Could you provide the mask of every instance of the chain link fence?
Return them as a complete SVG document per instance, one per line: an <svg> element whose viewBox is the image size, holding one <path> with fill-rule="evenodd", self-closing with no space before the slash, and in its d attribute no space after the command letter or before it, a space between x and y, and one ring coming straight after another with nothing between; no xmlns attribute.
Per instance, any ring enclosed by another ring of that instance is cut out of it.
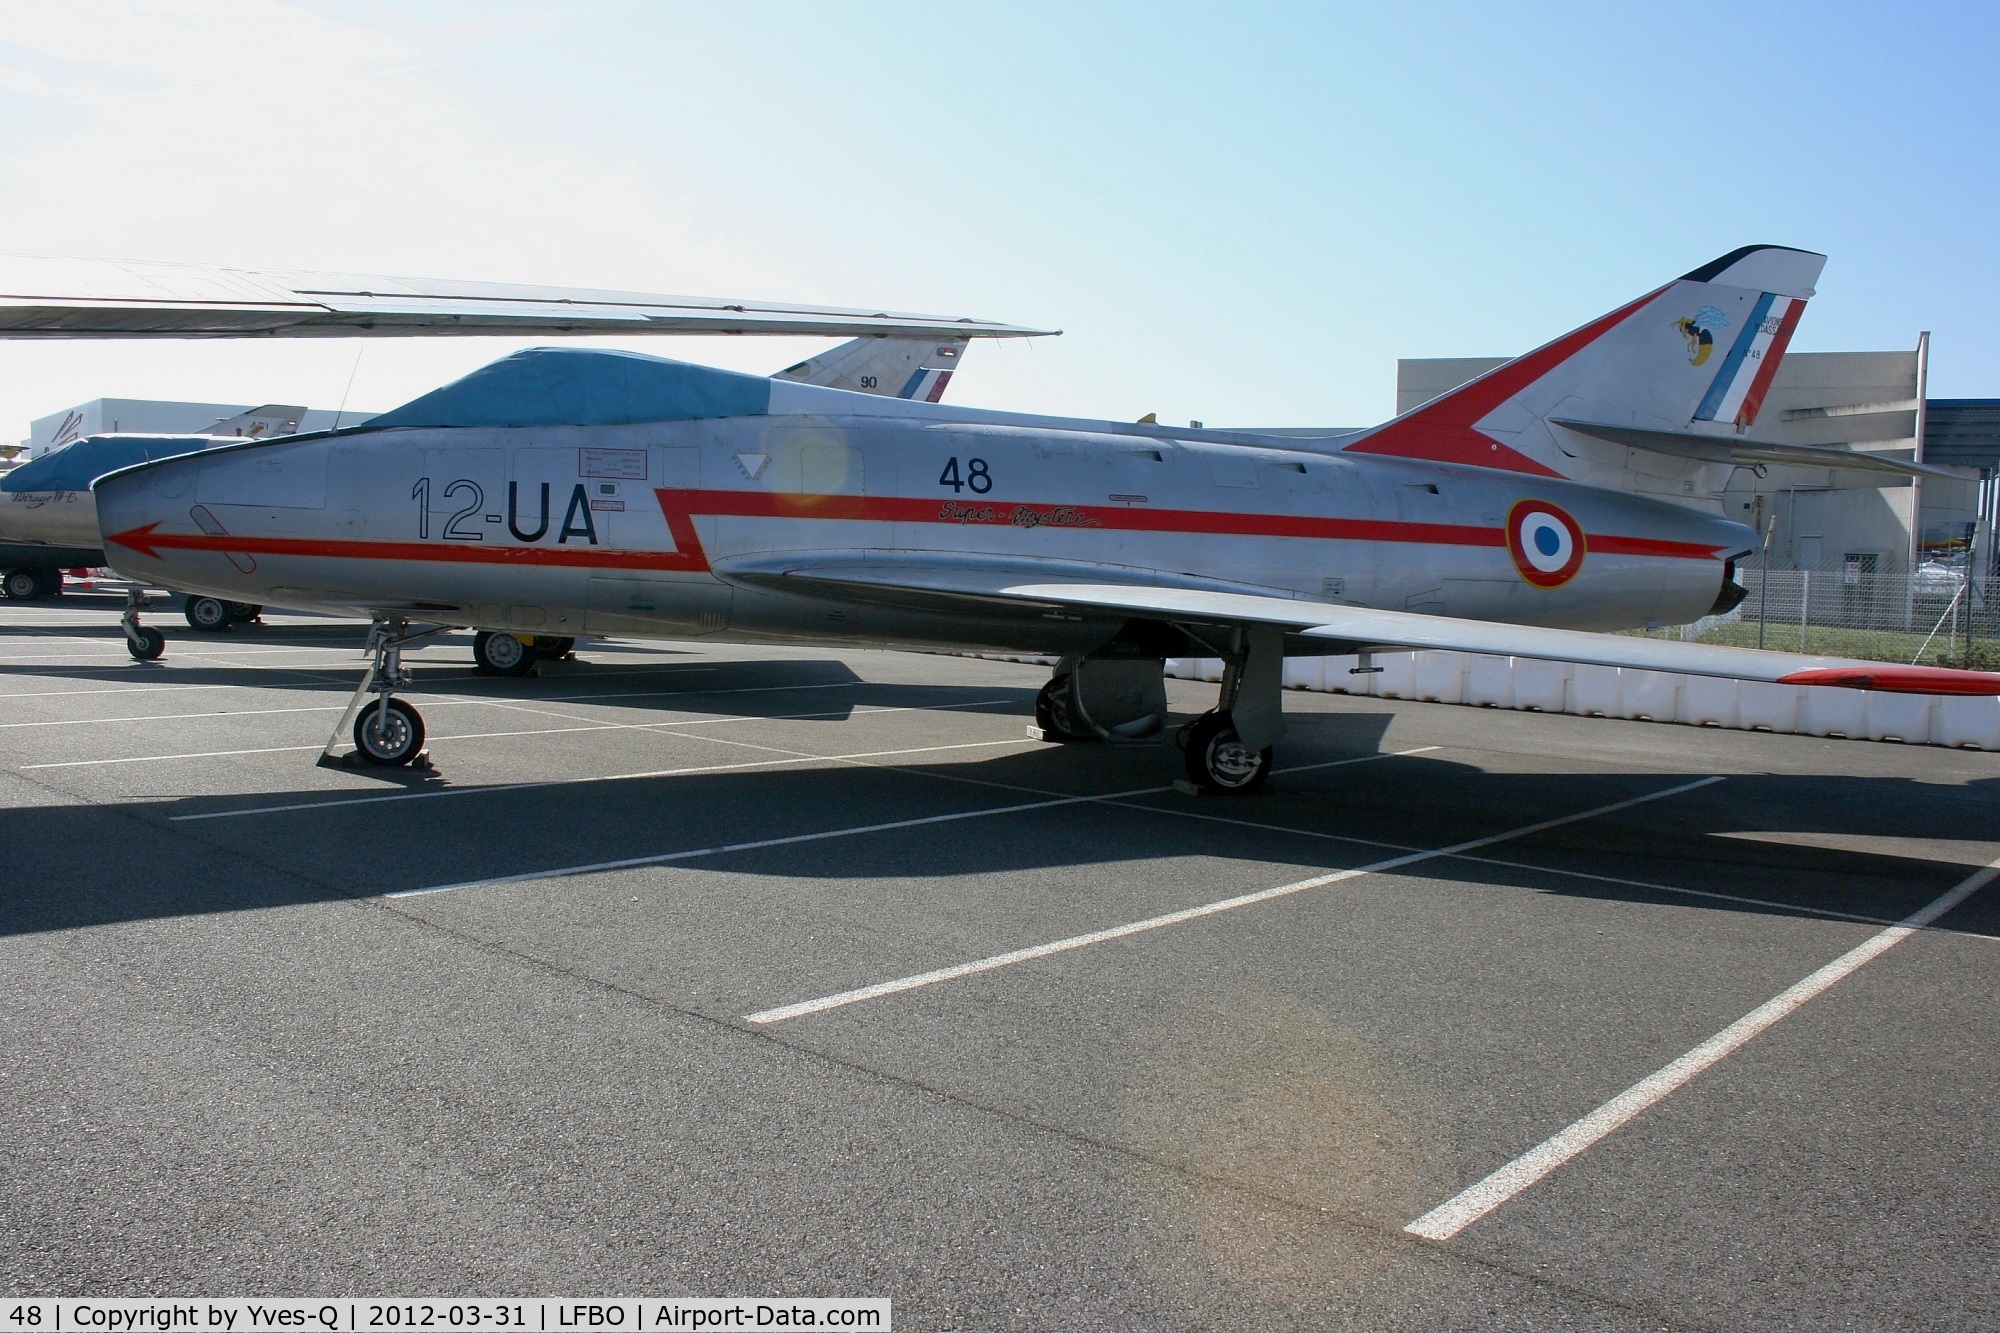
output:
<svg viewBox="0 0 2000 1333"><path fill-rule="evenodd" d="M1705 618L1690 625L1649 633L1654 637L1900 663L2000 670L2000 578L1972 578L1959 569L1926 563L1914 575L1879 575L1849 566L1820 570L1745 569L1738 576L1749 594L1743 604L1726 615Z"/></svg>

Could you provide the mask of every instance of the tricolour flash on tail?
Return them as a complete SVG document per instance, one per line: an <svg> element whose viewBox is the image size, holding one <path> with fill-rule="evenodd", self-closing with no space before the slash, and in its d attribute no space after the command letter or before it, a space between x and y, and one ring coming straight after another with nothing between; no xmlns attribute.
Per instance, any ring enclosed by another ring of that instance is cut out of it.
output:
<svg viewBox="0 0 2000 1333"><path fill-rule="evenodd" d="M1697 421L1726 421L1745 429L1755 420L1782 357L1806 304L1805 299L1764 292L1735 340L1723 364L1693 417Z"/></svg>

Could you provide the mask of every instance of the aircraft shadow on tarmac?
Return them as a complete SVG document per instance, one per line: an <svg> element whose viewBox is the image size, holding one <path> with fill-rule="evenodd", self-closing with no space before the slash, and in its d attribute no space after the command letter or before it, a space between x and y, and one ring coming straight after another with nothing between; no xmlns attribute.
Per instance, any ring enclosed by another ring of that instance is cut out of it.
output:
<svg viewBox="0 0 2000 1333"><path fill-rule="evenodd" d="M1271 885L1394 856L1394 849L1249 825L1254 823L1430 849L1663 790L1686 778L1656 771L1498 772L1422 754L1281 774L1263 797L1201 799L1154 793L1136 799L1171 813L1153 814L1061 797L1163 788L1178 769L1178 755L1166 747L1047 746L954 763L833 764L603 779L463 791L443 800L371 801L370 794L288 789L213 798L10 809L0 850L0 935L352 899L411 889L1039 802L1043 808L701 856L668 873L666 892L716 893L720 884L761 883L889 879L903 909L921 911L921 884L975 874L1076 870L1075 894L1091 893L1093 866L1185 856L1264 862ZM1488 888L1619 901L1693 904L1705 910L1791 915L1792 906L1894 920L1927 903L1991 856L1965 839L1988 829L2000 779L1949 787L1894 778L1757 774L1470 853L1534 866L1533 870L1450 856L1426 860L1401 874ZM1389 713L1298 715L1284 762L1297 765L1374 754ZM1947 930L2000 933L2000 895L1980 894L1951 916ZM1857 836L1943 841L1946 860L1852 848ZM190 823L168 823L171 815L331 801L314 809ZM1233 882L1161 895L1159 911L1244 891ZM1693 898L1613 880L1645 881L1764 902ZM1551 867L1611 879L1552 874ZM1025 716L1029 690L1012 705Z"/></svg>
<svg viewBox="0 0 2000 1333"><path fill-rule="evenodd" d="M600 699L591 692L601 683L604 702L622 708L739 716L751 711L739 696L747 688L779 698L787 686L811 691L842 684L869 687L839 659L764 658L729 661L707 657L695 668L680 660L696 654L662 645L625 645L615 653L593 643L588 660L541 663L535 675L520 679L475 674L468 649L462 662L443 656L408 658L411 701L422 708L428 695L478 696L503 703L546 700L586 706ZM0 653L0 681L54 679L106 686L153 687L221 686L281 689L345 700L361 680L364 666L358 640L309 646L355 648L354 660L292 665L249 661L193 664L188 659L207 647L226 652L228 645L205 639L170 653L164 662L7 662ZM842 721L852 707L882 701L856 699L841 702L816 699L810 707L816 719ZM1010 693L1006 688L951 687L992 699ZM883 684L877 690L921 693L933 687ZM804 712L788 705L771 711Z"/></svg>

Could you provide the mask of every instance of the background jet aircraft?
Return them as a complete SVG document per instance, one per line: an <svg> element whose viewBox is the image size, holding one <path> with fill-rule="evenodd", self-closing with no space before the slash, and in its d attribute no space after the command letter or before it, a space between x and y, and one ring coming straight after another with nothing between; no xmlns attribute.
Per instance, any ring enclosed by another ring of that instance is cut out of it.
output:
<svg viewBox="0 0 2000 1333"><path fill-rule="evenodd" d="M183 435L128 437L105 435L72 441L0 475L0 594L15 600L50 596L59 591L62 569L105 565L91 484L104 473L151 459L197 450L219 442L294 434L306 409L289 405L269 404L217 421L205 431Z"/></svg>
<svg viewBox="0 0 2000 1333"><path fill-rule="evenodd" d="M779 372L783 378L858 392L938 400L972 337L1021 337L1055 332L963 318L740 300L422 278L250 270L142 261L0 255L0 338L31 338L669 334L846 335L853 341ZM249 420L220 423L202 436L99 438L57 462L50 454L0 478L0 593L21 599L58 592L62 568L104 564L88 487L95 477L118 467L206 447L212 435L256 434Z"/></svg>
<svg viewBox="0 0 2000 1333"><path fill-rule="evenodd" d="M1750 528L1646 492L1771 449L1747 434L1825 257L1761 245L1726 255L1392 422L1311 453L1272 437L942 408L621 353L547 348L519 352L352 430L232 446L126 469L96 484L108 552L122 573L229 597L370 613L375 665L356 697L354 744L368 762L403 764L422 750L422 718L401 698L400 649L432 624L543 634L601 632L802 644L829 642L1061 655L1036 708L1046 738L1132 740L1165 732L1164 656L1217 655L1228 663L1216 709L1183 730L1188 776L1212 790L1261 785L1282 726L1282 656L1442 648L1765 680L1928 692L2000 693L2000 675L1815 658L1601 634L1726 610L1743 598L1733 569L1757 542ZM1703 311L1717 353L1691 359L1680 321ZM1818 450L1823 465L1859 465L1841 450Z"/></svg>

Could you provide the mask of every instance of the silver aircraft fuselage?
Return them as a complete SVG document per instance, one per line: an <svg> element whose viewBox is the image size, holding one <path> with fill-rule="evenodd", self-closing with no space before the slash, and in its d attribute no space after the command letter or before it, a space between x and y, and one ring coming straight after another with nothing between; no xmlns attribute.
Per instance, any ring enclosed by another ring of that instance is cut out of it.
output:
<svg viewBox="0 0 2000 1333"><path fill-rule="evenodd" d="M121 573L218 597L291 606L400 612L418 620L548 635L603 634L1055 653L1091 653L1122 629L1124 617L898 596L863 597L783 576L831 559L1044 570L1054 576L1257 593L1360 606L1589 631L1691 621L1715 605L1732 561L1755 545L1751 529L1688 508L1557 479L1395 458L1310 452L1101 423L953 420L797 413L604 426L370 428L210 450L113 474L96 488L108 556ZM1580 563L1558 587L1535 586L1509 551L1510 512L1526 500L1561 507L1583 532ZM1295 651L1331 652L1324 639Z"/></svg>

